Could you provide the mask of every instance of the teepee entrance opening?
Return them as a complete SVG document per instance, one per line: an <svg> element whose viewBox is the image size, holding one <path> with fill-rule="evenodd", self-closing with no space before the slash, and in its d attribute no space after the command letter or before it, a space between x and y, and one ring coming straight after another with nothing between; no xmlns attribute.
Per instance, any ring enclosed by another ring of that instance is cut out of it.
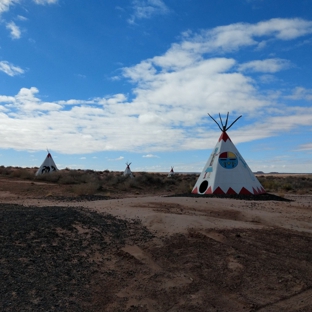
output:
<svg viewBox="0 0 312 312"><path fill-rule="evenodd" d="M201 193L205 193L208 188L209 183L207 182L209 181L205 180L200 184L199 191Z"/></svg>
<svg viewBox="0 0 312 312"><path fill-rule="evenodd" d="M231 140L226 131L230 129L241 116L237 117L228 127L228 121L229 113L227 113L226 121L224 124L219 113L220 124L209 114L208 114L218 126L222 132L219 139L208 160L195 185L191 193L203 195L208 194L225 194L229 195L238 194L251 194L256 195L264 193L266 192L258 180L254 175L241 155Z"/></svg>

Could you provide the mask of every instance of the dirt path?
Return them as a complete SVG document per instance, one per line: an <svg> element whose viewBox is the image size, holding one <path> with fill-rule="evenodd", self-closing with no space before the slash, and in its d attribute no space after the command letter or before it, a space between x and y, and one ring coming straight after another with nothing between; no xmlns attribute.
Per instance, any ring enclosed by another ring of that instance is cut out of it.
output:
<svg viewBox="0 0 312 312"><path fill-rule="evenodd" d="M164 196L143 197L92 201L68 202L40 199L11 199L9 202L26 205L47 206L56 205L72 207L79 206L94 210L100 213L109 213L124 219L134 219L139 218L143 224L150 230L161 235L180 233L186 233L190 228L201 229L220 229L243 228L253 228L253 229L277 227L287 229L312 233L312 196L309 195L293 196L286 197L292 201L287 202L283 201L249 201L228 199L212 198L162 197Z"/></svg>

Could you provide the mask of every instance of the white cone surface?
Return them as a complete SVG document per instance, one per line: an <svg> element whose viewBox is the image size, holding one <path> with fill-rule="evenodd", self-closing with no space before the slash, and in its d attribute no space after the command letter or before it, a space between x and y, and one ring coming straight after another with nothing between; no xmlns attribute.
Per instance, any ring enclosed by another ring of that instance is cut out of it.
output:
<svg viewBox="0 0 312 312"><path fill-rule="evenodd" d="M37 171L35 175L37 176L42 174L49 173L55 171L59 170L58 169L50 153L49 152L44 161Z"/></svg>
<svg viewBox="0 0 312 312"><path fill-rule="evenodd" d="M254 175L243 158L238 151L227 134L226 132L222 132L220 138L209 158L191 193L204 195L205 194L245 194L243 195L251 194L255 195L265 193L265 190L258 180Z"/></svg>
<svg viewBox="0 0 312 312"><path fill-rule="evenodd" d="M174 171L172 167L168 175L168 177L172 177L174 175Z"/></svg>
<svg viewBox="0 0 312 312"><path fill-rule="evenodd" d="M133 177L133 175L130 169L130 167L128 164L125 170L123 175L126 176L130 175L128 176Z"/></svg>

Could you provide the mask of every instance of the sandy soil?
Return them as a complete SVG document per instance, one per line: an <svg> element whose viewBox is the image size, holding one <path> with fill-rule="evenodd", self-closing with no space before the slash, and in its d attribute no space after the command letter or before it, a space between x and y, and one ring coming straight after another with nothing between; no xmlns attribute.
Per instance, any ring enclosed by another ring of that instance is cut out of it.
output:
<svg viewBox="0 0 312 312"><path fill-rule="evenodd" d="M89 290L87 298L71 294L71 300L78 304L71 309L68 305L49 306L51 310L64 311L259 311L312 311L312 195L285 195L286 201L260 201L213 198L170 197L160 194L153 196L137 196L125 194L125 198L102 200L68 200L60 187L52 184L8 180L0 179L0 208L12 204L39 209L63 207L67 209L81 209L94 212L101 216L110 215L126 223L125 227L129 230L127 238L112 243L110 248L90 247L89 252L84 254L84 260L93 265L86 283L81 282L81 288ZM101 231L101 227L89 227L81 221L74 220L76 239L90 240L91 233ZM14 311L13 294L1 307L5 311ZM32 310L34 300L28 297L29 305L24 304L25 310ZM142 238L141 230L150 233ZM71 234L67 232L67 239L71 239ZM8 265L3 260L0 265ZM7 292L13 291L9 287Z"/></svg>

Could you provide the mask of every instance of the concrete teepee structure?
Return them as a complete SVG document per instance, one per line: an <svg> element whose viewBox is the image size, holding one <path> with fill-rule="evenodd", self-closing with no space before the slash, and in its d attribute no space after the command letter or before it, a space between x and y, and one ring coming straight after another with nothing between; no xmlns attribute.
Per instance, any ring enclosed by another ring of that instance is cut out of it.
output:
<svg viewBox="0 0 312 312"><path fill-rule="evenodd" d="M239 116L228 128L227 126L229 113L227 117L225 125L223 125L220 113L219 115L222 128L220 125L213 117L208 114L216 123L222 132L220 137L208 160L195 185L191 193L203 195L208 194L228 194L226 195L241 194L246 195L251 194L256 195L265 193L264 189L234 145L226 131L242 116Z"/></svg>
<svg viewBox="0 0 312 312"><path fill-rule="evenodd" d="M37 176L43 174L53 172L58 170L54 161L49 151L44 161L41 165L37 171L35 175Z"/></svg>
<svg viewBox="0 0 312 312"><path fill-rule="evenodd" d="M126 168L123 174L125 176L131 176L129 177L133 178L133 175L130 168L131 163L126 163Z"/></svg>
<svg viewBox="0 0 312 312"><path fill-rule="evenodd" d="M171 169L168 175L168 177L172 177L174 174L174 172L173 168L175 167L171 167Z"/></svg>

